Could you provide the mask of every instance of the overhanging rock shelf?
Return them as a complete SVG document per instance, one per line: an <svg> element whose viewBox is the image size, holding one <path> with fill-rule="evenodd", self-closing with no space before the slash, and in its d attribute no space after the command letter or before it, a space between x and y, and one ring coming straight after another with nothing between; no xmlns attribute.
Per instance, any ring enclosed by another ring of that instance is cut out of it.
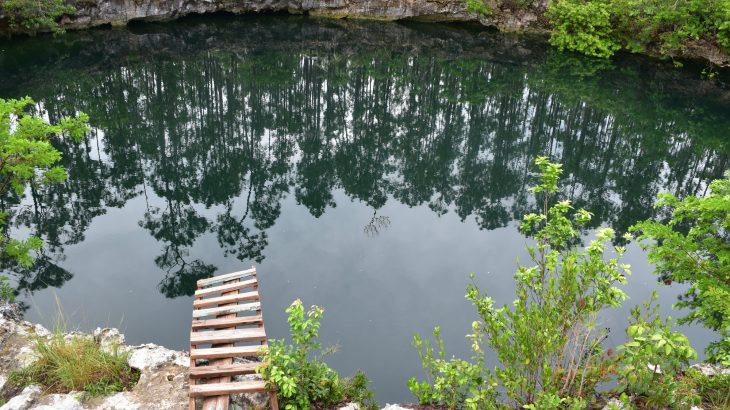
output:
<svg viewBox="0 0 730 410"><path fill-rule="evenodd" d="M235 362L234 358L249 358L258 356L267 345L267 340L259 296L256 269L253 267L247 270L221 275L206 279L198 280L193 307L190 340L190 365L189 410L195 410L196 398L203 397L203 410L228 410L230 394L268 392L272 410L278 410L276 393L267 389L263 380L232 381L232 376L254 374L258 362ZM197 362L202 359L208 360L208 365L198 365Z"/></svg>

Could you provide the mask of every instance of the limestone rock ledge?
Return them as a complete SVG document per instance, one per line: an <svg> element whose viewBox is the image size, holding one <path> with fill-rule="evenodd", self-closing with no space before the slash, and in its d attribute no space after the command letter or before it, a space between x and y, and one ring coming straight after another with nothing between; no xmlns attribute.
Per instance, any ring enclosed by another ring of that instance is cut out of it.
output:
<svg viewBox="0 0 730 410"><path fill-rule="evenodd" d="M119 345L122 350L129 352L128 364L141 372L139 382L132 390L118 393L112 396L83 400L79 391L66 394L45 394L41 386L31 385L20 391L6 382L12 370L28 366L38 358L34 348L37 338L49 338L52 333L40 325L34 324L4 315L0 311L0 395L10 398L4 405L0 406L0 410L50 409L69 410L95 409L102 410L135 410L188 409L188 399L187 395L189 364L189 355L185 352L176 351L152 344L129 346L124 344L124 336L117 329L107 328L98 328L91 334L71 332L66 337L84 337L93 338L107 351L114 345ZM233 408L264 408L267 401L267 395L234 395L232 402Z"/></svg>
<svg viewBox="0 0 730 410"><path fill-rule="evenodd" d="M543 24L534 12L545 8L548 0L544 0L531 11L499 9L494 1L494 13L489 16L478 16L467 11L464 0L271 0L67 0L78 9L76 15L64 17L61 23L65 28L74 29L110 24L116 26L124 25L134 20L155 21L171 20L185 15L224 12L239 14L265 12L282 12L339 18L352 18L386 20L399 20L408 19L439 22L454 21L476 21L505 30L541 29Z"/></svg>
<svg viewBox="0 0 730 410"><path fill-rule="evenodd" d="M109 396L85 400L80 391L66 394L46 394L42 386L30 385L21 390L7 383L11 371L31 365L38 357L34 347L38 338L50 338L52 333L40 325L20 320L16 311L0 304L0 397L10 398L0 408L2 410L157 410L188 410L188 396L189 355L185 352L171 350L154 344L131 346L125 344L124 335L114 328L98 328L91 334L72 332L65 334L66 338L76 337L93 338L104 350L109 351L115 346L129 353L128 365L140 371L140 378L134 389ZM232 395L229 410L268 408L268 393ZM258 375L234 376L234 381L258 378ZM387 405L383 410L409 410L397 405ZM338 410L358 410L357 404L350 404Z"/></svg>

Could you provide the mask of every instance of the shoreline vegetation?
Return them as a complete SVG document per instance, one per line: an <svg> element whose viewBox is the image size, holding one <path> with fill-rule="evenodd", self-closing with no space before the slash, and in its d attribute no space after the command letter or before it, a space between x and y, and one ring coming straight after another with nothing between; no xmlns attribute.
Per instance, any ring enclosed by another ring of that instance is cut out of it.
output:
<svg viewBox="0 0 730 410"><path fill-rule="evenodd" d="M324 2L294 4L274 2L265 4L248 0L233 2L193 2L183 5L163 0L143 0L129 4L103 0L70 3L65 0L3 0L0 10L0 35L34 34L48 32L61 35L66 29L81 29L99 26L124 26L133 21L171 21L188 15L224 12L237 14L276 13L302 14L325 18L394 21L445 22L474 22L506 32L539 33L547 36L551 45L561 50L571 51L600 60L609 58L619 51L646 55L672 61L680 67L682 60L702 60L709 64L705 74L712 77L718 68L730 67L730 0L684 0L676 2L653 0L450 0L439 2L427 0L397 7L385 2L365 5L358 0L349 0L335 6Z"/></svg>
<svg viewBox="0 0 730 410"><path fill-rule="evenodd" d="M435 344L416 334L413 341L426 373L426 380L410 379L406 384L423 408L488 410L525 408L529 410L636 409L688 409L721 410L730 407L730 322L727 236L730 220L730 175L710 183L707 196L679 199L670 194L660 194L655 206L664 208L666 217L637 223L620 237L610 228L597 228L593 240L583 243L592 212L574 208L570 201L559 199L558 183L564 170L546 157L536 158L538 184L531 189L540 210L524 215L519 229L528 239L529 264L521 263L514 275L516 298L512 304L499 307L472 282L466 289L466 298L472 302L480 319L473 322L469 339L473 355L469 360L446 356L438 326L434 330ZM288 340L273 340L270 349L264 351L256 374L280 392L281 406L290 410L359 408L378 409L367 376L361 372L344 379L324 361L335 350L321 347L318 338L323 309L313 305L308 311L298 299L286 310L291 333ZM129 351L120 350L120 342L46 332L27 338L35 353L2 377L7 381L2 400L16 400L11 394L34 394L31 404L48 393L71 394L80 390L86 398L137 389ZM674 320L659 316L655 292L650 299L632 310L624 344L607 346L608 332L601 324L601 312L620 307L627 297L620 287L629 283L630 266L622 262L626 243L636 239L646 248L663 284L688 283L691 287L677 306L690 311L679 323L697 322L717 332L719 339L708 346L706 363L689 366L698 356L686 336L674 329ZM495 356L499 365L491 369L485 364ZM13 335L6 329L0 335L11 340Z"/></svg>
<svg viewBox="0 0 730 410"><path fill-rule="evenodd" d="M415 334L412 344L421 359L426 377L403 381L424 408L485 410L686 409L722 410L730 407L730 224L730 174L709 183L706 195L680 198L670 194L660 194L655 205L661 211L657 219L638 221L624 233L608 227L589 228L593 214L560 197L559 182L563 173L562 165L542 156L535 159L537 185L531 188L536 209L523 215L519 229L527 239L528 262L521 262L513 276L516 285L514 303L500 307L473 282L465 290L478 315L467 336L473 356L467 359L448 357L437 326L432 340ZM106 400L134 392L151 395L157 400L166 396L148 384L150 379L170 382L185 404L186 356L179 352L159 351L150 359L150 346L122 349L123 338L104 339L105 329L91 336L54 333L0 315L0 346L9 345L0 360L3 370L0 400L19 402L18 408L32 408L52 395L74 395L68 407L88 398L90 408L123 408ZM558 47L605 59L620 50L646 53L657 49L665 58L681 52L688 39L709 41L719 47L730 48L730 0L675 2L689 8L668 10L656 2L650 12L645 0L624 3L593 0L557 0L548 4L545 14L556 29L549 40ZM290 338L272 341L269 350L261 350L262 360L257 375L279 391L284 409L377 408L367 377L362 371L343 378L324 361L334 350L321 347L318 337L323 310L315 305L307 310L298 299L287 309ZM29 189L38 189L67 180L68 172L59 164L62 155L51 142L63 138L79 144L90 131L89 116L79 112L54 124L33 113L33 99L0 100L0 196L17 200ZM646 250L660 283L690 285L676 306L690 313L676 321L659 315L655 295L631 311L624 344L608 346L608 331L601 324L602 313L622 306L627 297L621 287L630 282L631 267L622 261L627 243L636 240ZM18 30L62 32L69 11L62 0L41 0L39 8L29 7L25 0L13 0L2 5L12 27L26 27ZM31 266L44 244L39 237L16 239L5 233L0 236L0 257L7 268ZM685 335L675 329L675 324L697 323L718 334L706 351L707 364L691 367L698 355ZM645 23L641 28L625 26L615 5L622 5ZM13 302L14 290L6 277L0 277L0 303ZM496 13L487 2L468 3L471 12L486 16ZM145 356L151 364L139 365L139 352ZM0 227L6 227L6 212L0 213ZM96 396L107 396L100 405L92 403ZM242 406L259 407L249 397ZM516 2L527 8L537 3Z"/></svg>

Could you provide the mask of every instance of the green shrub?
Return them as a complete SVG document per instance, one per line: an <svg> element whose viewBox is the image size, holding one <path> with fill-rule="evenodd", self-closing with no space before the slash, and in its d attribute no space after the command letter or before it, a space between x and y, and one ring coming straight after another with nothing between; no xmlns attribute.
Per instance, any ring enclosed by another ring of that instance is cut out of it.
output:
<svg viewBox="0 0 730 410"><path fill-rule="evenodd" d="M419 383L412 379L409 385L420 401L452 407L479 409L497 406L495 398L495 380L515 406L538 409L559 408L583 408L594 394L597 383L608 380L613 368L613 360L608 353L604 353L601 344L606 332L597 325L597 314L604 309L619 306L626 296L616 285L624 283L630 267L618 261L625 249L616 247L616 258L604 259L606 247L614 237L613 230L606 228L599 230L596 238L585 249L577 246L580 230L591 218L591 213L581 209L574 211L569 201L559 201L551 206L552 196L556 193L562 167L541 156L535 161L541 172L540 184L531 190L536 194L542 194L541 212L525 215L520 229L537 244L527 247L533 266L519 266L515 275L517 299L510 306L496 307L492 298L482 294L473 281L467 288L467 297L475 306L481 319L473 324L473 333L469 335L476 358L471 362L443 359L443 346L439 340L439 357L434 359L432 349L417 337L415 342L431 380ZM482 369L483 355L482 346L485 335L487 345L496 353L500 364L493 373Z"/></svg>
<svg viewBox="0 0 730 410"><path fill-rule="evenodd" d="M9 278L6 276L0 276L0 303L4 301L7 302L13 302L15 298L14 291L13 293L13 288L9 283Z"/></svg>
<svg viewBox="0 0 730 410"><path fill-rule="evenodd" d="M730 236L730 173L724 178L710 183L710 194L705 197L690 196L681 200L670 194L659 194L656 206L664 209L668 214L668 221L643 221L630 228L640 233L643 248L648 249L648 258L656 267L655 271L665 283L677 282L690 284L690 289L675 306L690 309L689 315L680 319L680 323L698 322L720 334L722 339L710 344L707 350L708 361L730 365Z"/></svg>
<svg viewBox="0 0 730 410"><path fill-rule="evenodd" d="M622 47L613 34L612 17L612 7L610 2L574 0L555 0L550 2L546 14L552 23L553 29L550 39L550 43L562 50L576 51L591 56L602 58L610 57Z"/></svg>
<svg viewBox="0 0 730 410"><path fill-rule="evenodd" d="M445 348L440 335L440 330L438 326L434 330L434 337L439 350L434 356L434 350L429 341L423 339L418 335L414 336L413 345L417 349L427 376L427 381L418 382L415 377L408 380L408 386L421 405L438 404L445 405L449 410L464 407L472 409L491 409L497 407L496 385L491 374L484 367L484 351L477 345L473 345L474 356L471 362L455 358L445 360ZM470 335L474 343L478 343L478 339L473 336L477 333Z"/></svg>
<svg viewBox="0 0 730 410"><path fill-rule="evenodd" d="M62 332L55 332L50 341L41 338L37 340L36 349L39 355L39 359L28 367L11 373L9 380L12 384L19 386L38 384L44 386L49 393L67 393L73 391L82 391L91 396L109 395L132 388L137 382L139 378L139 373L127 365L127 354L119 352L115 346L111 353L104 352L98 343L92 339L74 337L67 341Z"/></svg>
<svg viewBox="0 0 730 410"><path fill-rule="evenodd" d="M466 7L467 11L483 15L492 15L493 11L489 5L485 0L466 0Z"/></svg>
<svg viewBox="0 0 730 410"><path fill-rule="evenodd" d="M62 33L63 29L59 25L56 20L64 14L74 14L76 10L73 6L66 4L65 0L2 0L2 6L3 10L9 18L11 27L17 30L20 25L24 30L34 34L40 31L51 31L55 33Z"/></svg>
<svg viewBox="0 0 730 410"><path fill-rule="evenodd" d="M340 379L338 374L322 361L322 356L332 351L326 350L316 357L309 357L319 351L322 344L317 340L323 311L320 307L312 306L309 311L305 311L300 300L295 300L286 311L291 334L292 345L286 344L284 340L273 340L266 351L263 363L257 370L270 385L276 388L283 407L288 410L306 410L312 408L330 408L338 404L349 402L355 402L366 408L375 408L376 404L373 399L373 393L368 389L369 382L364 373L359 372L350 378Z"/></svg>
<svg viewBox="0 0 730 410"><path fill-rule="evenodd" d="M680 376L684 368L689 364L689 360L697 358L697 354L691 346L685 335L671 330L671 319L662 320L657 313L659 306L655 303L657 296L654 292L651 299L643 305L644 311L637 307L632 310L630 325L627 329L629 340L619 348L618 362L619 366L618 376L619 390L634 397L652 408L668 408L687 409L699 402L699 398L693 389L693 385Z"/></svg>
<svg viewBox="0 0 730 410"><path fill-rule="evenodd" d="M680 0L676 1L654 0L550 0L546 14L552 26L551 43L561 49L575 51L592 56L606 58L622 48L634 52L644 52L649 49L662 55L671 56L684 49L689 42L703 39L725 48L730 48L730 0Z"/></svg>

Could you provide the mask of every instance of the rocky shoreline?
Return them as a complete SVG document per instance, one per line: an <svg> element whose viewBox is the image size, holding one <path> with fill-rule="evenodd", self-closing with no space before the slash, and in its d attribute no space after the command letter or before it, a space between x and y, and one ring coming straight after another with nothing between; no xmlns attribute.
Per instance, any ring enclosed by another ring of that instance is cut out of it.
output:
<svg viewBox="0 0 730 410"><path fill-rule="evenodd" d="M92 338L101 345L102 350L109 351L115 346L129 354L127 362L129 366L140 371L140 379L133 389L105 397L85 399L80 391L66 394L46 394L42 386L33 385L20 389L9 384L8 380L11 372L28 366L39 357L34 348L37 338L50 338L52 333L41 325L23 321L11 305L0 306L0 399L8 400L0 403L0 410L149 410L188 409L188 397L189 353L172 350L153 344L131 346L125 344L124 335L114 328L97 328L90 334L75 332L66 333L64 337ZM232 395L230 409L262 409L267 407L268 395L263 393ZM408 410L397 405L387 405L382 410ZM236 380L259 377L258 375L234 376ZM339 410L355 410L358 406L351 404Z"/></svg>
<svg viewBox="0 0 730 410"><path fill-rule="evenodd" d="M249 14L254 13L283 13L340 19L357 19L391 21L407 21L476 23L498 29L503 32L538 33L547 35L550 26L544 16L548 0L540 0L528 9L508 6L510 3L490 1L491 14L485 16L467 11L465 0L314 0L66 0L77 9L76 14L62 17L60 24L64 29L75 30L101 26L121 27L136 21L154 22L175 20L184 16L217 13ZM730 67L730 56L715 45L698 40L687 45L676 58L680 58L706 61L720 67ZM11 34L10 25L0 8L0 36ZM648 55L659 55L649 50Z"/></svg>
<svg viewBox="0 0 730 410"><path fill-rule="evenodd" d="M41 325L23 321L11 305L0 306L0 398L7 402L0 401L0 410L147 410L188 409L188 395L189 356L187 352L175 351L153 344L131 346L125 344L124 335L114 328L97 328L90 334L71 332L65 334L65 338L93 338L104 350L109 351L114 348L127 352L129 366L140 371L139 381L131 390L104 397L85 399L81 392L73 392L66 394L46 394L42 386L31 385L19 390L7 382L12 371L29 366L39 357L34 348L37 338L51 338L51 332ZM265 409L268 404L268 395L263 393L233 395L229 409ZM707 364L697 364L691 366L707 376L714 376L720 374L730 374L730 369ZM381 410L407 410L422 406L387 404ZM619 401L613 399L608 401L603 410L622 408ZM258 375L234 376L237 381L259 377ZM359 406L350 404L337 410L356 410Z"/></svg>

